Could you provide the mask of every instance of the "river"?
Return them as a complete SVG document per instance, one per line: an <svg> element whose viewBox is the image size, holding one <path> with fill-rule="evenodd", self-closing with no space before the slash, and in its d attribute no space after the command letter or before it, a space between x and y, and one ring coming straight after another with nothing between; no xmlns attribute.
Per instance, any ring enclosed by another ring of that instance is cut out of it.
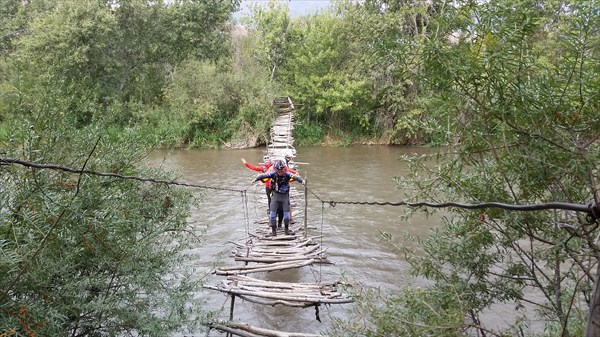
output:
<svg viewBox="0 0 600 337"><path fill-rule="evenodd" d="M309 282L343 280L354 283L357 292L359 287L378 288L385 292L396 291L408 286L422 285L423 280L416 280L409 275L409 266L393 246L384 241L379 231L391 234L399 246L413 244L405 239L405 234L424 237L440 222L439 216L427 217L418 214L405 221L402 216L408 211L407 207L340 204L333 207L320 201L309 192L308 205L309 236L322 236L321 243L333 265L324 264L278 272L252 274L248 276L269 280L289 282ZM213 267L236 264L229 255L235 248L230 242L245 239L247 231L263 225L254 224L255 220L264 218L266 207L262 202L263 186L250 186L250 181L257 174L243 166L240 157L256 164L265 152L264 148L240 150L161 150L153 152L150 158L153 166L161 166L166 170L179 172L179 181L207 186L247 190L248 199L244 199L239 192L197 189L204 194L191 214L190 223L196 230L206 232L197 248L187 252L196 257L192 269L209 284L220 282L224 277L209 274ZM393 178L407 173L407 163L399 158L404 155L435 153L433 149L417 147L360 146L356 147L307 147L297 148L298 169L301 176L307 178L309 189L322 200L347 201L402 201L403 191L399 190ZM333 324L334 317L347 318L353 304L320 306L321 323L316 320L314 307L305 309L263 306L237 300L233 319L264 328L286 331L313 333L323 332ZM204 309L223 310L219 318L228 319L230 299L224 294L209 290L198 294L198 305L205 299Z"/></svg>

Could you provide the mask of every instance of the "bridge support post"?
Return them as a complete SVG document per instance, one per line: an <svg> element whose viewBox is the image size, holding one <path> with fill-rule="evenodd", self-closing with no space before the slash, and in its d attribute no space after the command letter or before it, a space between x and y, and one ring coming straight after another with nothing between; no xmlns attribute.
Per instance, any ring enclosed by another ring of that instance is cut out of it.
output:
<svg viewBox="0 0 600 337"><path fill-rule="evenodd" d="M308 202L307 204L308 198L308 187L307 189L308 180L305 180L306 182L304 188L304 195L305 199L304 208L304 237L305 239L308 237L307 222L307 208ZM305 178L306 179L306 175Z"/></svg>
<svg viewBox="0 0 600 337"><path fill-rule="evenodd" d="M235 299L236 295L235 294L231 294L230 314L229 319L230 323L233 322L233 318L234 308ZM233 335L231 332L227 332L226 337L233 337Z"/></svg>

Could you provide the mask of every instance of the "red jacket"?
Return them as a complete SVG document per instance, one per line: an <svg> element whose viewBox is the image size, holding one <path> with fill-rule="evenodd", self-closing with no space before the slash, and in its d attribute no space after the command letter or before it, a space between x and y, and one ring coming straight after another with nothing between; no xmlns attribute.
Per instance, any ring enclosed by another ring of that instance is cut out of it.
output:
<svg viewBox="0 0 600 337"><path fill-rule="evenodd" d="M245 166L250 169L256 171L265 173L271 169L272 165L272 163L265 164L264 166L255 166L247 162L244 162ZM271 179L266 179L262 182L265 183L265 187L270 188L270 185Z"/></svg>

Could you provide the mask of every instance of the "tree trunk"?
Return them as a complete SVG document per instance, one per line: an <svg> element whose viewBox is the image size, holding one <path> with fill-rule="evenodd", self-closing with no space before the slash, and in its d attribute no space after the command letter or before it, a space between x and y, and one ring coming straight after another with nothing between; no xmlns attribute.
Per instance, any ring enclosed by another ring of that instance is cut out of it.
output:
<svg viewBox="0 0 600 337"><path fill-rule="evenodd" d="M593 337L600 336L600 282L599 284L600 276L600 263L597 263L597 269L596 276L594 284L594 288L590 304L590 312L588 317L588 321L585 336L588 337Z"/></svg>

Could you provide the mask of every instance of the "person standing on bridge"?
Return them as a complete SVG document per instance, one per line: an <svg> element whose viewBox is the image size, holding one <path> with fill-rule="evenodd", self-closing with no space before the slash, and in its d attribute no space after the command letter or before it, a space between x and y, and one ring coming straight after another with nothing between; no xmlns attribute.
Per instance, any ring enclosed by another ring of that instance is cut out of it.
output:
<svg viewBox="0 0 600 337"><path fill-rule="evenodd" d="M256 166L249 163L242 157L241 160L247 168L251 169L251 170L260 172L265 173L272 169L272 163L269 156L265 155L263 158L263 166ZM271 179L264 179L263 182L265 185L265 191L267 196L268 204L267 202L268 208L267 213L268 215L270 211L271 195Z"/></svg>
<svg viewBox="0 0 600 337"><path fill-rule="evenodd" d="M291 151L287 151L284 158L285 160L286 166L285 170L295 175L299 175L298 171L295 170L290 168L290 162L293 157ZM277 211L277 227L279 230L282 226L282 224L284 216L282 207L279 207ZM290 217L290 224L293 220L292 221L292 216L291 199L290 202L290 208L289 212L290 214L289 219ZM275 171L274 167L272 166L265 172L274 171ZM269 201L269 208L270 206L270 199ZM294 180L292 178L292 180L290 182ZM272 193L272 188L271 191Z"/></svg>
<svg viewBox="0 0 600 337"><path fill-rule="evenodd" d="M288 166L288 171L293 172L291 173L297 174L297 172L292 169L290 163L290 162L293 158L293 154L291 150L287 150L285 153L285 157L284 157L286 162L287 168Z"/></svg>
<svg viewBox="0 0 600 337"><path fill-rule="evenodd" d="M274 165L274 170L259 175L251 182L253 183L266 178L272 179L272 185L273 193L270 205L270 224L272 231L272 236L276 236L276 231L277 227L276 220L277 208L282 207L283 209L285 234L287 235L294 234L289 231L290 217L290 209L289 192L290 188L289 184L292 179L305 185L305 180L298 175L290 173L286 170L287 166L284 160L277 160Z"/></svg>
<svg viewBox="0 0 600 337"><path fill-rule="evenodd" d="M271 159L267 154L263 158L263 166L256 166L249 163L243 158L240 158L246 167L252 170L265 173L274 170ZM262 181L265 185L265 190L267 197L267 216L271 215L270 214L270 208L272 192L271 185L271 179L263 179ZM283 209L280 207L277 212L278 228L281 228L282 223L284 215L283 214ZM291 172L296 173L295 170Z"/></svg>

